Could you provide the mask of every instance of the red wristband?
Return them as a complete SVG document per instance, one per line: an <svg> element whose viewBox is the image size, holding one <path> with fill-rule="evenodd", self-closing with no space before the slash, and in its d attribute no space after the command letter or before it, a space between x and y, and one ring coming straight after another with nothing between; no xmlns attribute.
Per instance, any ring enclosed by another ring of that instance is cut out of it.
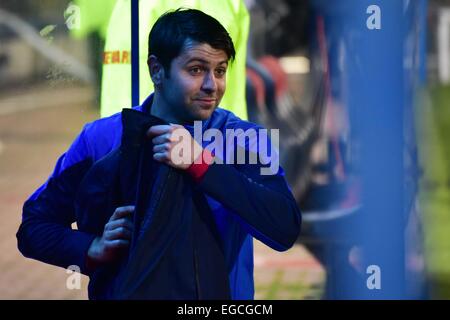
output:
<svg viewBox="0 0 450 320"><path fill-rule="evenodd" d="M193 178L197 183L201 180L208 169L210 164L212 164L213 160L214 160L214 156L209 150L205 149L204 148L202 152L199 156L190 167L185 170L193 177Z"/></svg>

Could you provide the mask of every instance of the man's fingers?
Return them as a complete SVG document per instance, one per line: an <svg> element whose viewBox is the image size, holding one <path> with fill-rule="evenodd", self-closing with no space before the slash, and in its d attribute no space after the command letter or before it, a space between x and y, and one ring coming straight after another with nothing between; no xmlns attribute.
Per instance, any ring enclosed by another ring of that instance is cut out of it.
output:
<svg viewBox="0 0 450 320"><path fill-rule="evenodd" d="M153 156L154 160L161 162L165 162L169 161L169 157L167 152L161 152L157 153L153 153L155 154Z"/></svg>
<svg viewBox="0 0 450 320"><path fill-rule="evenodd" d="M128 230L132 230L133 228L133 224L129 219L125 218L121 218L121 219L110 221L105 225L105 231L112 230L113 230L120 227L124 227L130 229Z"/></svg>
<svg viewBox="0 0 450 320"><path fill-rule="evenodd" d="M157 136L152 139L152 143L155 145L157 145L170 142L172 141L172 136L170 132L169 133L165 133L161 135Z"/></svg>
<svg viewBox="0 0 450 320"><path fill-rule="evenodd" d="M126 248L130 245L130 241L129 240L121 239L117 239L115 240L107 241L106 244L107 249L113 249Z"/></svg>
<svg viewBox="0 0 450 320"><path fill-rule="evenodd" d="M164 144L159 144L154 146L153 148L153 152L156 153L169 151L170 147L170 144L168 143L162 143Z"/></svg>
<svg viewBox="0 0 450 320"><path fill-rule="evenodd" d="M153 137L159 136L166 133L170 133L172 130L172 126L170 125L156 125L151 127L150 127L147 132L147 136L150 138L155 138Z"/></svg>
<svg viewBox="0 0 450 320"><path fill-rule="evenodd" d="M130 214L134 211L135 207L133 206L125 206L123 207L118 207L113 214L110 219L110 221L116 220L126 216Z"/></svg>
<svg viewBox="0 0 450 320"><path fill-rule="evenodd" d="M110 241L115 240L122 239L127 240L131 239L132 232L131 231L131 230L125 227L119 227L112 230L109 230L105 232L105 239Z"/></svg>

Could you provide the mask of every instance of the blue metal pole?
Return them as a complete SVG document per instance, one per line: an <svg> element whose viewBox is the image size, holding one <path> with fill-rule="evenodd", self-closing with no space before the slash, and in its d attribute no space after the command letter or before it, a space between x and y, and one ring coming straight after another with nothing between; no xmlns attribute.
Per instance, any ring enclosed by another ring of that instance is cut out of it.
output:
<svg viewBox="0 0 450 320"><path fill-rule="evenodd" d="M428 0L419 0L417 7L418 12L419 16L419 71L419 77L420 85L422 85L426 82L427 78L426 74L427 70L426 54L427 42L427 26L428 4Z"/></svg>
<svg viewBox="0 0 450 320"><path fill-rule="evenodd" d="M131 69L132 77L131 75L132 83L132 105L135 106L140 103L139 90L139 0L131 0Z"/></svg>
<svg viewBox="0 0 450 320"><path fill-rule="evenodd" d="M404 197L403 128L405 102L409 93L405 88L405 71L404 66L406 34L411 16L405 14L405 0L341 0L337 1L313 0L314 7L319 15L324 17L327 35L327 46L333 48L332 44L340 50L329 50L330 67L334 65L339 67L330 71L341 70L332 80L338 82L340 87L345 88L345 101L349 110L352 132L357 136L357 169L362 181L362 210L357 226L349 226L346 232L361 244L363 256L361 273L357 277L340 266L336 271L339 275L342 288L338 288L334 298L375 299L401 299L407 297L405 290L405 213L403 201Z"/></svg>
<svg viewBox="0 0 450 320"><path fill-rule="evenodd" d="M403 0L355 0L353 9L359 12L361 17L353 20L353 27L360 33L355 47L355 60L350 63L350 91L353 96L350 108L357 110L361 145L361 164L363 216L361 227L361 234L364 256L364 267L366 274L366 285L358 288L355 297L366 299L401 299L406 297L405 288L405 254L404 237L405 231L403 199L404 195L403 158L404 147L403 138L403 110L405 101L404 70L404 51L406 18L403 13L404 5ZM380 10L381 29L370 29L367 24L373 14L365 10L375 4Z"/></svg>

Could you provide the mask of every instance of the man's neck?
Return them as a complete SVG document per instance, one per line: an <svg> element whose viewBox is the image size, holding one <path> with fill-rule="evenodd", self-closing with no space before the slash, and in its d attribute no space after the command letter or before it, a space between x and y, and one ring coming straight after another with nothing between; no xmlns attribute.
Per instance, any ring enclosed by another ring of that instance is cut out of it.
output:
<svg viewBox="0 0 450 320"><path fill-rule="evenodd" d="M169 123L178 124L183 124L181 119L175 115L170 112L172 111L169 106L165 105L157 92L155 92L154 95L152 103L150 107L150 114L163 120Z"/></svg>

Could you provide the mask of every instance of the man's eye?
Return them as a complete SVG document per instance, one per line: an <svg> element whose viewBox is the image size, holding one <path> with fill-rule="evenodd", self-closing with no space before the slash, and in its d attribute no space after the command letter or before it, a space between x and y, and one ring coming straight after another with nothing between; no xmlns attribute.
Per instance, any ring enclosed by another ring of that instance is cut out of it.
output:
<svg viewBox="0 0 450 320"><path fill-rule="evenodd" d="M194 75L199 74L201 74L203 70L201 67L193 67L189 69L189 72Z"/></svg>
<svg viewBox="0 0 450 320"><path fill-rule="evenodd" d="M226 73L226 69L222 68L218 68L220 69L216 69L216 75L219 77L221 77L225 75Z"/></svg>

